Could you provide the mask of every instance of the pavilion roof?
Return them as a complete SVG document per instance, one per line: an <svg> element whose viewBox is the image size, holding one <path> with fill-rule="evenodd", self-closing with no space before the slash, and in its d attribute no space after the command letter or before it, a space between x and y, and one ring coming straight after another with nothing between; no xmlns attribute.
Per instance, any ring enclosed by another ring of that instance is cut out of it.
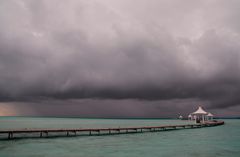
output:
<svg viewBox="0 0 240 157"><path fill-rule="evenodd" d="M199 106L198 110L192 113L192 115L200 115L198 114L203 115L207 115L209 113L205 111L204 111L202 107L200 106Z"/></svg>
<svg viewBox="0 0 240 157"><path fill-rule="evenodd" d="M213 117L214 115L209 112L208 112L207 116L209 117Z"/></svg>

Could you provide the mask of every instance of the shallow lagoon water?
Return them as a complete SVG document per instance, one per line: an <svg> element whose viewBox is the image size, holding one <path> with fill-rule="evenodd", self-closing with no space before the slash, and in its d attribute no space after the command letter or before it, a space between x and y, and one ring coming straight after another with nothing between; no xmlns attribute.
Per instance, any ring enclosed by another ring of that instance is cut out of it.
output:
<svg viewBox="0 0 240 157"><path fill-rule="evenodd" d="M132 157L159 156L170 157L174 156L183 157L193 156L198 157L211 157L215 156L224 157L239 157L240 151L240 120L224 120L227 124L220 126L207 128L179 130L171 131L134 134L126 134L106 136L86 136L70 137L48 138L35 138L11 140L0 140L0 157L66 157L64 156L73 157L126 157L130 156ZM90 119L72 118L52 118L16 117L0 117L0 129L34 128L98 128L121 127L143 126L147 126L171 124L179 124L190 123L187 121L159 119Z"/></svg>

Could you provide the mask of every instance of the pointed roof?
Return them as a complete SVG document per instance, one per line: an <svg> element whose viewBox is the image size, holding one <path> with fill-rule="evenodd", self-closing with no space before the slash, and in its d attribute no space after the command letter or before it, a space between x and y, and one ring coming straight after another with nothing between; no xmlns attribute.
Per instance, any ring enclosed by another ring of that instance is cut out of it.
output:
<svg viewBox="0 0 240 157"><path fill-rule="evenodd" d="M214 115L209 112L207 116L209 117L213 117Z"/></svg>
<svg viewBox="0 0 240 157"><path fill-rule="evenodd" d="M200 115L198 114L202 115L206 115L209 114L205 111L203 109L200 105L198 109L198 110L192 113L193 115L197 115L195 114Z"/></svg>
<svg viewBox="0 0 240 157"><path fill-rule="evenodd" d="M189 113L188 117L192 117L191 113L190 115Z"/></svg>

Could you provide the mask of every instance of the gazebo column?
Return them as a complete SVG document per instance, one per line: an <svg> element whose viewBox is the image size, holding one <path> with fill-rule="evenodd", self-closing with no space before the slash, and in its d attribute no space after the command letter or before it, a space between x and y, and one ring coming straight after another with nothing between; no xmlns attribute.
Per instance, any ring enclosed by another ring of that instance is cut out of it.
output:
<svg viewBox="0 0 240 157"><path fill-rule="evenodd" d="M205 116L203 114L202 117L203 123L205 123Z"/></svg>

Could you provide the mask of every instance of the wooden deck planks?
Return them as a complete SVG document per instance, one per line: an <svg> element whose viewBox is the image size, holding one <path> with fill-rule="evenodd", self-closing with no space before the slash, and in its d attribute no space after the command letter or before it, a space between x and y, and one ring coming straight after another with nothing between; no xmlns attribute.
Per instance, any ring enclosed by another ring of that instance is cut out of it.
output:
<svg viewBox="0 0 240 157"><path fill-rule="evenodd" d="M29 134L29 136L34 133L38 133L40 135L37 137L50 137L52 136L48 134L51 133L65 133L65 136L76 136L84 132L88 134L90 136L95 135L118 134L137 133L148 132L161 131L168 130L187 129L195 128L208 127L215 126L224 124L224 121L211 121L204 123L200 124L196 124L176 125L154 126L140 127L135 127L115 128L104 128L84 129L79 128L75 129L31 129L11 130L0 130L0 135L6 135L8 136L4 136L8 139L14 139L14 135L18 135L18 138L23 138L27 136L20 136L23 134ZM59 135L54 135L54 137L58 136Z"/></svg>

